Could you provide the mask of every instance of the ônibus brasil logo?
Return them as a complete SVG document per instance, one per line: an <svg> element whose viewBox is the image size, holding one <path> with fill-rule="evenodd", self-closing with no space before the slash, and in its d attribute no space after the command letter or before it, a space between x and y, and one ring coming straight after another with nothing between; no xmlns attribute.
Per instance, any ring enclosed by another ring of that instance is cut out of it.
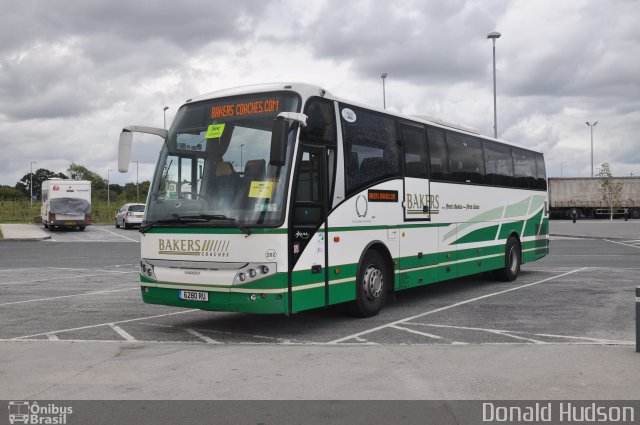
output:
<svg viewBox="0 0 640 425"><path fill-rule="evenodd" d="M61 406L51 403L40 405L36 402L22 401L9 401L8 407L10 424L42 424L63 425L67 424L68 416L73 414L73 408L70 406Z"/></svg>

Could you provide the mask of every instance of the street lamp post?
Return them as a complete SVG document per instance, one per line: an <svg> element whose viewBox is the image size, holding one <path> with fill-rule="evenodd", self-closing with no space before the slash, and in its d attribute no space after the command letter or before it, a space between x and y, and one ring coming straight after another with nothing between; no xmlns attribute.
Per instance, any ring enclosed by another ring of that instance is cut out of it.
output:
<svg viewBox="0 0 640 425"><path fill-rule="evenodd" d="M139 203L139 188L138 177L139 161L134 161L136 164L136 202Z"/></svg>
<svg viewBox="0 0 640 425"><path fill-rule="evenodd" d="M495 43L496 39L500 37L501 33L493 31L487 34L487 38L492 40L493 46L493 78L494 116L494 138L498 139L497 138L497 113L496 90L496 78Z"/></svg>
<svg viewBox="0 0 640 425"><path fill-rule="evenodd" d="M244 171L243 170L243 150L244 144L241 144L240 147L240 154L241 158L240 165L240 172Z"/></svg>
<svg viewBox="0 0 640 425"><path fill-rule="evenodd" d="M164 106L163 111L163 128L166 129L166 110L170 109L169 108L168 106Z"/></svg>
<svg viewBox="0 0 640 425"><path fill-rule="evenodd" d="M383 89L383 109L386 109L386 101L385 84L385 80L388 74L386 72L381 74Z"/></svg>
<svg viewBox="0 0 640 425"><path fill-rule="evenodd" d="M109 169L108 171L107 184L107 193L108 197L107 202L108 200L108 210L110 206L110 191L109 187L110 183L110 172L113 170Z"/></svg>
<svg viewBox="0 0 640 425"><path fill-rule="evenodd" d="M591 133L591 177L595 176L593 171L594 169L593 160L593 127L595 127L597 125L598 121L596 121L592 124L590 124L587 120L586 125L588 125L590 127Z"/></svg>
<svg viewBox="0 0 640 425"><path fill-rule="evenodd" d="M31 161L30 164L30 201L31 209L33 209L33 187L32 189L33 183L33 164L38 162L34 161Z"/></svg>
<svg viewBox="0 0 640 425"><path fill-rule="evenodd" d="M568 162L566 161L561 161L560 166L560 175L561 173L560 177L563 177L563 164L565 164Z"/></svg>

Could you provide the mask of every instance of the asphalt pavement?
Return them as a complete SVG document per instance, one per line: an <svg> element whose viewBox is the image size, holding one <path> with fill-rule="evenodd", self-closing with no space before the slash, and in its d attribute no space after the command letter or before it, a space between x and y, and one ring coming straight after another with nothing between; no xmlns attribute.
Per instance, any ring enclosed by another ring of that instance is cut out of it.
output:
<svg viewBox="0 0 640 425"><path fill-rule="evenodd" d="M479 399L640 399L639 354L635 352L634 291L640 266L640 222L619 222L551 222L551 256L525 265L517 281L506 283L476 276L399 292L374 319L356 319L346 316L340 307L314 310L287 317L200 311L142 304L138 291L139 232L106 226L90 226L83 232L44 232L52 238L40 242L0 243L0 377L0 399Z"/></svg>

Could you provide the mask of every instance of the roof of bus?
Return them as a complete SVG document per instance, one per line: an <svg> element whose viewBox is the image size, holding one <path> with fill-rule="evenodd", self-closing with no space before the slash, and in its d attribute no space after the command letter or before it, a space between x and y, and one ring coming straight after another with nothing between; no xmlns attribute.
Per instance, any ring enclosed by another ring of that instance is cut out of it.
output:
<svg viewBox="0 0 640 425"><path fill-rule="evenodd" d="M248 85L225 89L220 90L200 95L186 101L188 103L224 97L277 91L285 91L289 90L299 94L305 99L313 96L317 96L386 114L394 116L410 121L415 121L427 124L444 129L453 130L487 140L498 141L516 147L536 152L542 151L515 143L480 134L476 129L455 123L447 122L438 118L430 117L423 115L407 115L341 98L334 95L320 86L306 83L296 82L282 82L280 83L271 83Z"/></svg>

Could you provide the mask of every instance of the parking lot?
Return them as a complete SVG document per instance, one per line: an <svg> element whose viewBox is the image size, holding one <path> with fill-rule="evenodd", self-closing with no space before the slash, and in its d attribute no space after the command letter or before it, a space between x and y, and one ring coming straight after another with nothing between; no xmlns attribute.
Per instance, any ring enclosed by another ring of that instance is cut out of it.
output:
<svg viewBox="0 0 640 425"><path fill-rule="evenodd" d="M243 346L253 347L251 353L265 356L269 347L289 347L287 355L298 352L301 346L319 364L334 356L336 347L352 347L365 356L373 354L367 347L388 347L402 360L404 349L423 355L440 346L450 347L455 353L469 355L486 346L490 353L517 347L519 355L528 356L543 348L562 353L582 347L603 347L615 357L621 353L633 359L635 339L635 287L639 285L640 245L640 225L629 222L626 229L614 229L627 237L576 237L570 223L552 223L552 231L563 236L553 236L550 256L540 261L524 265L520 277L514 282L507 283L476 276L399 292L375 318L357 319L348 316L340 306L305 312L289 317L199 311L143 304L141 300L138 277L139 232L93 225L82 232L51 231L51 239L39 242L0 243L0 347L19 351L24 357L46 349L65 357L63 347L71 348L81 358L98 344L109 352L154 346L172 350L195 346L230 347L239 353ZM29 386L40 381L34 377L30 384L21 381L22 397L37 394L52 398L60 393L53 391L39 393ZM620 388L621 394L633 398L640 396L637 382L635 387ZM14 394L6 391L1 395L6 398ZM81 397L92 392L73 394Z"/></svg>

